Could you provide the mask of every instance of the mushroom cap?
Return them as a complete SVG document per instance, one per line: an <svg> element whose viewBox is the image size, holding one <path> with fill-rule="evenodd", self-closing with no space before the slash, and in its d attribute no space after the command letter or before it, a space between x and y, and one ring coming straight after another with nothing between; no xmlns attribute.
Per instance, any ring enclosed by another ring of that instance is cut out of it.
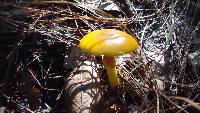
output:
<svg viewBox="0 0 200 113"><path fill-rule="evenodd" d="M97 30L89 33L82 38L80 42L79 46L82 52L83 51L89 53L96 56L102 56L100 55L111 56L116 56L129 53L134 51L137 47L138 46L138 42L137 42L136 38L122 31L113 29L100 29L102 30Z"/></svg>

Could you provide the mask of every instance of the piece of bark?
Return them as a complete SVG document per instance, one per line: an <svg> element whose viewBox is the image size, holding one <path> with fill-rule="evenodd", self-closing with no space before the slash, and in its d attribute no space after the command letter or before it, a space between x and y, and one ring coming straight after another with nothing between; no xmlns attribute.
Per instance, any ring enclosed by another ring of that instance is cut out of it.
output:
<svg viewBox="0 0 200 113"><path fill-rule="evenodd" d="M100 85L100 79L98 75L97 66L95 62L87 61L86 61L82 63L78 69L74 69L76 70L66 79L67 85L65 91L65 99L67 107L69 107L71 113L92 113L93 111L94 110L98 108L95 108L101 98L102 98L103 92Z"/></svg>

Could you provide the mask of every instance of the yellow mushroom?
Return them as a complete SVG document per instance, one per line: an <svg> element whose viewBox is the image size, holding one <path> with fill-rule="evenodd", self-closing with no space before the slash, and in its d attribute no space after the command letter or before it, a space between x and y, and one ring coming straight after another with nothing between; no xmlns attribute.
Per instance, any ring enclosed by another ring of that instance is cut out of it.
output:
<svg viewBox="0 0 200 113"><path fill-rule="evenodd" d="M80 42L79 46L81 50L82 51L86 52L95 56L102 56L102 59L103 65L107 71L109 82L110 85L112 89L120 85L120 81L117 74L115 56L116 56L129 53L134 51L137 48L138 44L135 38L135 37L132 36L126 33L119 30L111 29L100 29L102 30L97 30L89 33L82 38Z"/></svg>

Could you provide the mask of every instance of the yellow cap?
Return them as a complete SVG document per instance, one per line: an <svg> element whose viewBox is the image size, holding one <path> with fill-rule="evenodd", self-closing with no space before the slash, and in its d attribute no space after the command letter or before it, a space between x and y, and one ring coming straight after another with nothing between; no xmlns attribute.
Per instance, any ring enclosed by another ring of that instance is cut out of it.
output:
<svg viewBox="0 0 200 113"><path fill-rule="evenodd" d="M138 44L135 38L135 37L132 36L124 32L118 30L112 29L100 29L102 30L97 30L89 33L82 38L79 45L81 50L83 51L91 54L97 56L105 55L106 56L115 56L125 54L132 52L137 48Z"/></svg>

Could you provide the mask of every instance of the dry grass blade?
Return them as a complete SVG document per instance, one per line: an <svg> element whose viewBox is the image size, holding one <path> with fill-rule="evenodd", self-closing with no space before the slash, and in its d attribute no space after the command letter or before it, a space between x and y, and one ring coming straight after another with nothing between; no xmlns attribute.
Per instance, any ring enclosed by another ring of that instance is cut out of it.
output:
<svg viewBox="0 0 200 113"><path fill-rule="evenodd" d="M170 99L175 99L184 101L192 105L192 106L200 111L200 104L198 103L196 103L190 99L185 97L175 96L169 96Z"/></svg>

